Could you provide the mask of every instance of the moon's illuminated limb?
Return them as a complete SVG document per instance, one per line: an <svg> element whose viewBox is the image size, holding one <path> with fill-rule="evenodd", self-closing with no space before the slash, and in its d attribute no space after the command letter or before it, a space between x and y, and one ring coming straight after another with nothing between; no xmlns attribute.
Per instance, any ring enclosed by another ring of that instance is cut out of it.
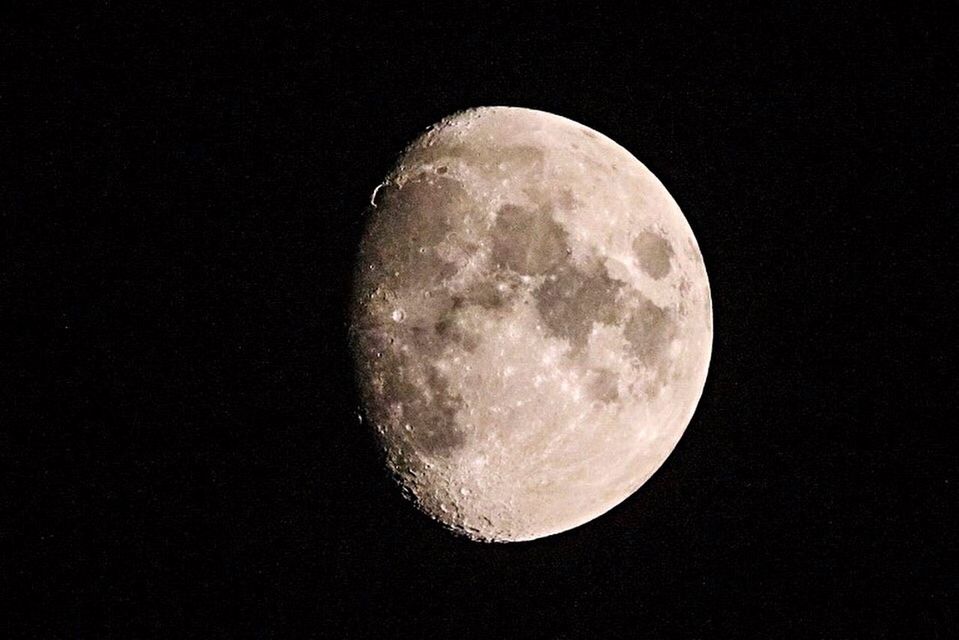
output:
<svg viewBox="0 0 959 640"><path fill-rule="evenodd" d="M688 424L704 386L712 342L711 308L708 281L696 241L682 213L661 183L627 151L602 135L565 118L533 110L496 107L462 112L435 125L407 149L396 168L370 198L375 203L361 247L352 314L352 337L365 404L398 482L423 511L460 533L477 539L507 541L532 539L573 528L611 509L643 484L671 452Z"/></svg>

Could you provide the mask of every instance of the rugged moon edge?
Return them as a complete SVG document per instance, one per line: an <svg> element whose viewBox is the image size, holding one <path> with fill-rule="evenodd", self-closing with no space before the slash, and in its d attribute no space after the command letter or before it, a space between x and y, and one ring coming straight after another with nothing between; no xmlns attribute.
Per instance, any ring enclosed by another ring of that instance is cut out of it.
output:
<svg viewBox="0 0 959 640"><path fill-rule="evenodd" d="M364 410L384 450L389 470L416 507L455 532L476 540L505 542L534 539L571 529L598 517L630 496L660 467L685 431L703 391L711 353L712 315L709 285L699 247L681 210L658 179L624 148L592 129L551 113L520 108L490 107L460 112L434 125L408 147L383 183L374 190L358 255L350 319L350 337Z"/></svg>

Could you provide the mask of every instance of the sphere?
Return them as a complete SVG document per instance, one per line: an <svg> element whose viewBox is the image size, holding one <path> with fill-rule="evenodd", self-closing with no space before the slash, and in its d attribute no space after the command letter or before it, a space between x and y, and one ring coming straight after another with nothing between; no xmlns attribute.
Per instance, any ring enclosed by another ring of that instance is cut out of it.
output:
<svg viewBox="0 0 959 640"><path fill-rule="evenodd" d="M631 495L663 464L688 425L703 390L711 352L712 318L709 286L699 247L680 208L656 177L627 151L598 132L563 117L529 109L494 107L465 111L438 122L408 147L384 182L374 192L359 252L351 311L351 340L364 409L385 453L386 463L405 493L424 512L456 532L487 542L528 540L568 530L601 515Z"/></svg>

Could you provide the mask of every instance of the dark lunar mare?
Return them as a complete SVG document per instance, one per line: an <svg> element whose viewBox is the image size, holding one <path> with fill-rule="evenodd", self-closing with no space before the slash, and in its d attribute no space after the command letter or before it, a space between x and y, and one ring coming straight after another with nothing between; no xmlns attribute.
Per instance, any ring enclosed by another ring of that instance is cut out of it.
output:
<svg viewBox="0 0 959 640"><path fill-rule="evenodd" d="M406 442L402 450L408 457L414 450L433 455L446 455L463 444L466 436L456 428L455 415L462 407L462 399L450 390L449 382L432 363L457 336L443 329L442 322L457 302L439 285L455 272L455 267L436 253L436 246L446 239L458 216L464 216L471 203L459 181L443 177L423 175L400 186L387 185L380 189L378 206L371 210L367 229L362 240L354 281L351 338L361 395L371 422L383 430L380 435L394 444ZM418 305L415 323L398 324L388 316L389 303L398 291L429 293ZM402 407L401 425L391 422L387 407L396 402ZM407 424L411 428L401 438L389 433L388 429L405 429ZM400 343L408 345L413 355L402 352L395 347Z"/></svg>
<svg viewBox="0 0 959 640"><path fill-rule="evenodd" d="M542 161L541 150L520 146L491 152L463 146L440 144L431 148L415 148L409 161L432 167L407 177L394 178L378 189L361 245L354 286L351 339L362 396L370 418L396 456L395 465L415 452L443 457L464 446L468 437L457 424L457 415L464 407L463 399L453 391L444 374L433 364L451 347L469 353L482 339L460 320L472 307L505 314L523 288L528 288L546 334L570 344L569 358L582 360L594 323L622 327L636 366L655 371L647 392L654 396L669 379L665 349L679 329L675 310L663 309L625 283L610 276L599 254L574 263L567 230L556 218L556 212L582 206L569 188L554 192L531 188L529 195L535 204L502 204L489 231L490 264L459 291L451 291L447 283L460 268L437 249L442 246L465 255L475 255L480 246L463 238L462 220L482 218L464 185L449 174L448 159L457 159L485 171L507 175L510 166L534 166ZM670 274L674 250L667 240L653 229L640 232L631 244L638 266L656 281ZM618 400L617 374L602 368L588 371L587 388L599 402ZM417 301L402 323L391 317L397 296ZM521 281L526 275L537 279L533 285Z"/></svg>

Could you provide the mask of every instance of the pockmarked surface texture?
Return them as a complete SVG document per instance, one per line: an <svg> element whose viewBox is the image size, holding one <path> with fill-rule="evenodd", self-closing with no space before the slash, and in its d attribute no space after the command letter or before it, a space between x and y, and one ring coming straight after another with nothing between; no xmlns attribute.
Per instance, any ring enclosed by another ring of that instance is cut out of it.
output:
<svg viewBox="0 0 959 640"><path fill-rule="evenodd" d="M495 107L461 112L431 127L407 149L390 175L374 192L358 261L352 311L351 337L365 410L385 451L388 466L405 492L421 510L455 531L487 542L529 540L567 530L593 519L627 498L659 468L683 434L703 390L711 351L712 327L710 292L700 251L684 215L661 183L631 154L608 138L571 120L535 110Z"/></svg>

